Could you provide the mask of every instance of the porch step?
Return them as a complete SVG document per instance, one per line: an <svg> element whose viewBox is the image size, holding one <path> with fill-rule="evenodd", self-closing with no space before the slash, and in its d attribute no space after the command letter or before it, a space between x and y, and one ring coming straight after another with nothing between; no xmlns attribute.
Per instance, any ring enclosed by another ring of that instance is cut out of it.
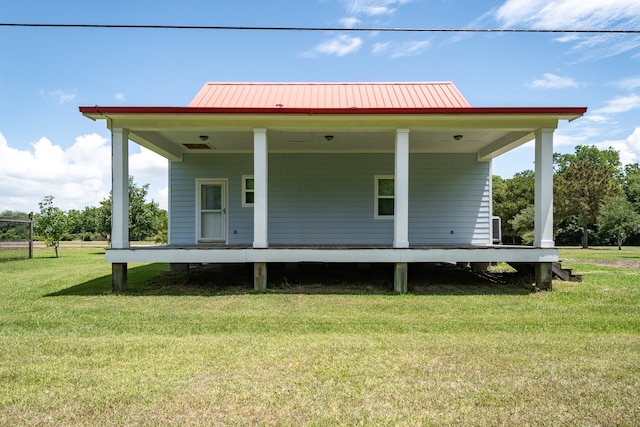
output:
<svg viewBox="0 0 640 427"><path fill-rule="evenodd" d="M553 262L552 265L552 272L555 278L563 281L580 282L582 281L582 276L573 274L572 269L562 268L561 262ZM531 275L535 274L535 264L531 263L507 263L512 267L521 273Z"/></svg>
<svg viewBox="0 0 640 427"><path fill-rule="evenodd" d="M575 275L572 273L572 269L562 268L561 262L554 263L552 265L552 271L555 277L556 277L563 281L580 282L582 281L582 275Z"/></svg>

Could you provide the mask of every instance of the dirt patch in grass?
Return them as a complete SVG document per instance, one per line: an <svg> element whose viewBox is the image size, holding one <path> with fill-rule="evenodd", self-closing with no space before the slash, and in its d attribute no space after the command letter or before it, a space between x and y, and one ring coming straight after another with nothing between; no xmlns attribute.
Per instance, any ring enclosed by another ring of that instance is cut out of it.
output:
<svg viewBox="0 0 640 427"><path fill-rule="evenodd" d="M364 265L350 264L305 263L301 264L268 264L268 293L337 294L394 294L393 280L394 264L378 264ZM409 293L423 295L474 295L497 294L527 294L534 291L533 278L514 272L504 271L494 268L487 270L476 270L451 264L410 264L409 269ZM253 266L249 264L234 265L224 264L211 264L180 271L168 271L151 279L138 288L129 290L133 293L147 295L224 295L253 293Z"/></svg>
<svg viewBox="0 0 640 427"><path fill-rule="evenodd" d="M587 261L574 260L565 258L564 261L576 264L587 264L600 266L607 267L611 267L622 268L627 269L640 270L640 261L611 260Z"/></svg>

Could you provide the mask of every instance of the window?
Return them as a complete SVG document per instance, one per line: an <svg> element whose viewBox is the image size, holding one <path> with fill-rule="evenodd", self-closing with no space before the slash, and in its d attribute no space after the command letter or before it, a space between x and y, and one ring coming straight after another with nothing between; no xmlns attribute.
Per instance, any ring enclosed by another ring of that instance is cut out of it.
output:
<svg viewBox="0 0 640 427"><path fill-rule="evenodd" d="M375 175L375 210L374 217L377 219L392 219L394 215L395 191L395 181L393 175Z"/></svg>
<svg viewBox="0 0 640 427"><path fill-rule="evenodd" d="M254 207L254 175L242 175L242 207Z"/></svg>

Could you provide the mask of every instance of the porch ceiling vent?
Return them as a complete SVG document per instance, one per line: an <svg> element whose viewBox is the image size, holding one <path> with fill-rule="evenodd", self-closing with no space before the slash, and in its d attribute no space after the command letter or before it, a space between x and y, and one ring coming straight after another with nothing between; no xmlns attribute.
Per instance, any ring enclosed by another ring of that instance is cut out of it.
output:
<svg viewBox="0 0 640 427"><path fill-rule="evenodd" d="M188 149L195 150L210 150L211 148L208 144L200 143L185 143L182 145Z"/></svg>

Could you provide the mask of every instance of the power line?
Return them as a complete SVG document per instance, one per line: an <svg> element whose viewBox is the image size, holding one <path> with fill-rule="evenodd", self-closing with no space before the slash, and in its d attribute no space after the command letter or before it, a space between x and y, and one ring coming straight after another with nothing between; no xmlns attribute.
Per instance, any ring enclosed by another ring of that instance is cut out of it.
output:
<svg viewBox="0 0 640 427"><path fill-rule="evenodd" d="M216 30L239 31L328 31L355 32L430 32L453 33L572 33L595 34L640 34L640 30L622 30L612 29L606 30L584 29L510 29L488 28L394 28L385 27L379 28L374 27L368 28L315 27L282 27L260 26L208 26L186 25L146 25L124 24L70 24L48 23L0 23L0 27L27 27L50 28L85 28L108 29L159 29L182 30Z"/></svg>

